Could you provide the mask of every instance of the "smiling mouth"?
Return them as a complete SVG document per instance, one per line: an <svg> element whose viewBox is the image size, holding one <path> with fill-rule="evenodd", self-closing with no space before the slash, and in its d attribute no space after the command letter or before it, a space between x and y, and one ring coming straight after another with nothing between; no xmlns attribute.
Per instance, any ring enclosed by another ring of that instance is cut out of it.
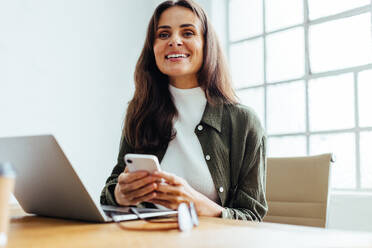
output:
<svg viewBox="0 0 372 248"><path fill-rule="evenodd" d="M171 55L166 55L165 58L167 59L182 58L186 58L190 56L189 54L169 54Z"/></svg>

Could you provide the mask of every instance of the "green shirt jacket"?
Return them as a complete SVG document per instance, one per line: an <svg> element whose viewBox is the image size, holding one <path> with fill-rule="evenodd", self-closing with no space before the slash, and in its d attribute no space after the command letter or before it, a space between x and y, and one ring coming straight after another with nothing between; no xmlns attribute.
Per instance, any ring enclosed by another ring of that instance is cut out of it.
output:
<svg viewBox="0 0 372 248"><path fill-rule="evenodd" d="M266 136L258 118L252 110L245 106L238 104L221 104L212 105L207 102L200 125L204 128L195 128L195 132L201 145L210 172L217 192L219 197L219 203L224 209L221 218L261 221L267 212L268 208L265 196L266 178ZM120 150L117 163L107 181L100 198L101 204L108 205L118 205L115 200L114 191L119 174L123 172L125 168L124 157L125 153L135 153L136 151L130 147L126 141L125 137L122 137ZM167 147L154 153L161 162ZM146 202L145 207L150 205Z"/></svg>

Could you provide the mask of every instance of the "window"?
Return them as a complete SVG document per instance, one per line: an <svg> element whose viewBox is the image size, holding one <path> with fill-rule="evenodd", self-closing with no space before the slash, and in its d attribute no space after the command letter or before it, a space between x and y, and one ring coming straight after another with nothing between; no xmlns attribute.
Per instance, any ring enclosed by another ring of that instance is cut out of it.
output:
<svg viewBox="0 0 372 248"><path fill-rule="evenodd" d="M340 0L336 1L324 0L228 0L228 53L235 88L242 103L253 108L266 128L268 136L268 156L300 156L331 152L335 155L336 161L331 168L331 185L333 189L361 190L372 191L372 109L372 0Z"/></svg>

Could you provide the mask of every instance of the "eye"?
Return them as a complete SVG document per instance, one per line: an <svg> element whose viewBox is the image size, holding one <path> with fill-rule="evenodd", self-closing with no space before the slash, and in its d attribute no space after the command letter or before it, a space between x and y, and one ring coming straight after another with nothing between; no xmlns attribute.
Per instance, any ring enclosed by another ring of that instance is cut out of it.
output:
<svg viewBox="0 0 372 248"><path fill-rule="evenodd" d="M194 32L190 31L185 31L183 35L185 36L183 37L190 37L194 35Z"/></svg>
<svg viewBox="0 0 372 248"><path fill-rule="evenodd" d="M159 33L158 37L161 39L165 39L169 37L169 33L165 32L160 32L162 33Z"/></svg>

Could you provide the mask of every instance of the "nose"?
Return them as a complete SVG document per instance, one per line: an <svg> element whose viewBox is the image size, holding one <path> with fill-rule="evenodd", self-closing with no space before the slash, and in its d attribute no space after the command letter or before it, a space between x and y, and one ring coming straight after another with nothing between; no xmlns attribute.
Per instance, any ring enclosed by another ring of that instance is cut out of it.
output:
<svg viewBox="0 0 372 248"><path fill-rule="evenodd" d="M176 35L174 36L170 39L168 44L170 47L175 46L181 46L182 44L182 39L178 36Z"/></svg>

